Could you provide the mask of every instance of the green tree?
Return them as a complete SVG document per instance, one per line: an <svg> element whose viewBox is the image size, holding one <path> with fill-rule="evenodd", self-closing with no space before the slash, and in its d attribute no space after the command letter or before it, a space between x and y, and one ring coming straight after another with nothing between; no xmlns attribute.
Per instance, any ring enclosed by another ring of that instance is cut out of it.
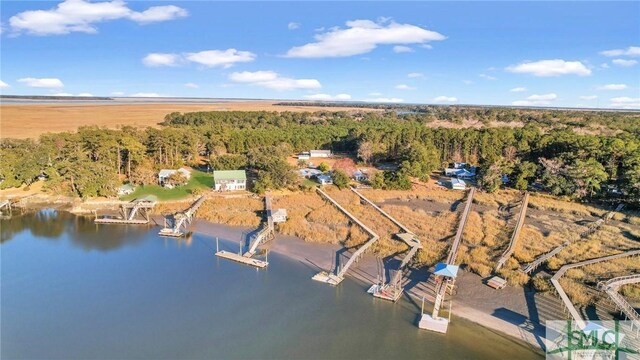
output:
<svg viewBox="0 0 640 360"><path fill-rule="evenodd" d="M323 172L324 173L330 170L330 168L328 164L324 162L321 162L317 168L319 170Z"/></svg>
<svg viewBox="0 0 640 360"><path fill-rule="evenodd" d="M603 165L593 158L589 158L587 161L577 160L574 165L569 168L568 174L572 179L575 186L575 195L578 197L583 197L587 196L592 197L596 191L600 190L602 183L608 179L608 175Z"/></svg>
<svg viewBox="0 0 640 360"><path fill-rule="evenodd" d="M350 182L350 178L349 177L344 171L340 170L335 170L332 175L333 180L333 184L339 188L339 189L343 189L348 187Z"/></svg>

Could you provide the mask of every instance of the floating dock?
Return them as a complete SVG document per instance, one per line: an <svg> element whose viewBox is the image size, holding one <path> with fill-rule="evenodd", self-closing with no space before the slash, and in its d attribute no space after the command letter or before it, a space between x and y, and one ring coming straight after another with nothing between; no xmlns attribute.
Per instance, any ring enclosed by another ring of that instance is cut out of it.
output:
<svg viewBox="0 0 640 360"><path fill-rule="evenodd" d="M253 266L257 268L266 268L269 262L256 259L250 257L246 257L242 255L223 250L222 250L215 253L216 256L231 260L237 262L247 265Z"/></svg>
<svg viewBox="0 0 640 360"><path fill-rule="evenodd" d="M260 268L264 268L268 266L268 261L264 261L253 258L257 251L259 245L262 243L275 238L275 231L272 207L272 198L267 194L264 199L265 203L266 217L266 221L263 222L260 229L257 234L250 239L249 249L243 254L238 253L238 254L222 250L215 253L215 255L224 258L244 264ZM279 221L283 221L281 218Z"/></svg>

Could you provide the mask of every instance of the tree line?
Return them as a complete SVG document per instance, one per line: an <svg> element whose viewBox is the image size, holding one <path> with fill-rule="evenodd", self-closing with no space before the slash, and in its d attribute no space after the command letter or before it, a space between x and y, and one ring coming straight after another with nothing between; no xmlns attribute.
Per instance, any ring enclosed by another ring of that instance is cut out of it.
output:
<svg viewBox="0 0 640 360"><path fill-rule="evenodd" d="M580 134L561 123L550 131L548 125L527 122L523 127L431 128L421 119L392 113L327 111L315 112L218 112L170 113L166 117L161 129L149 128L143 130L127 127L118 130L87 127L71 132L42 135L38 140L3 139L0 145L0 188L7 188L30 184L43 174L49 177L45 185L52 191L85 197L113 195L118 185L125 181L142 185L155 183L158 169L207 163L214 169L248 169L254 177L254 191L260 192L270 188L297 187L297 178L285 158L291 154L312 149L326 149L354 154L365 164L394 163L397 170L376 175L372 180L374 186L385 188L410 188L409 178L427 179L434 171L453 161L479 165L479 184L489 192L501 186L506 174L509 186L523 190L535 186L554 194L590 199L616 196L631 202L640 199L640 134L634 130L621 130L612 135Z"/></svg>

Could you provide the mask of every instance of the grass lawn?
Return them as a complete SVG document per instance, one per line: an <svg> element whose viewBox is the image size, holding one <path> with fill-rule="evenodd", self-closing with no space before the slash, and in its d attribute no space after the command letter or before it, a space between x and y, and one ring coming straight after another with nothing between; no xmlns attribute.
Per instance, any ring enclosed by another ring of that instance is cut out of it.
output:
<svg viewBox="0 0 640 360"><path fill-rule="evenodd" d="M192 170L190 180L186 185L170 189L165 188L158 185L154 185L140 186L131 194L123 196L119 199L128 201L147 195L155 195L160 200L178 200L192 195L191 190L196 189L211 190L213 186L213 178L212 174L208 174L197 170Z"/></svg>

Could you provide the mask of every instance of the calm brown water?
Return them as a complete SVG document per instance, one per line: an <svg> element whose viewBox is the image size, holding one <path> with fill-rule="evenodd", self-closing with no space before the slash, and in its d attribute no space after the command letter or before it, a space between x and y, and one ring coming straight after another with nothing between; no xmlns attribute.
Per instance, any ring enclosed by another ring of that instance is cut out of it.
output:
<svg viewBox="0 0 640 360"><path fill-rule="evenodd" d="M274 359L288 358L301 359L538 359L543 356L519 343L464 320L454 319L446 336L419 330L416 325L420 305L404 300L394 305L367 295L363 286L348 279L336 288L309 280L316 270L283 256L269 255L270 268L260 271L216 258L214 237L194 235L191 245L157 236L157 228L126 226L96 226L90 220L52 211L45 211L2 222L0 297L1 303L1 359L155 359L159 358Z"/></svg>

